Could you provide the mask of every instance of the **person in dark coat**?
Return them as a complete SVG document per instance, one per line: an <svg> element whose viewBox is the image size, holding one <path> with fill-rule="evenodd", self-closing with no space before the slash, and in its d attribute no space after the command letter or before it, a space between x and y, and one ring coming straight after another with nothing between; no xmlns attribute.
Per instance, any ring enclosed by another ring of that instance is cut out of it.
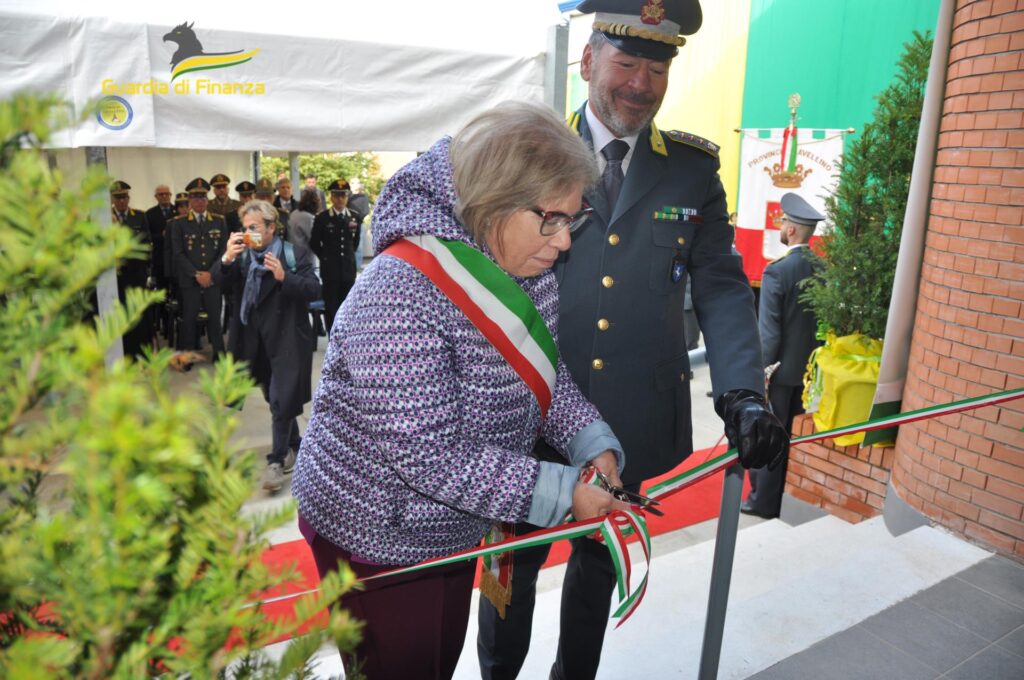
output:
<svg viewBox="0 0 1024 680"><path fill-rule="evenodd" d="M602 181L583 195L595 213L554 265L560 292L559 345L564 361L582 392L599 410L623 444L627 460L621 479L627 490L638 491L642 482L674 468L692 453L690 372L683 317L686 275L691 277L694 311L707 348L716 410L744 468L755 468L779 460L788 447L788 436L763 399L764 383L753 298L739 258L732 253L733 230L729 227L726 197L719 175L718 146L693 134L659 131L652 121L667 91L670 66L685 38L699 29L703 17L697 0L656 3L645 0L585 0L577 8L584 13L595 12L592 34L582 56L580 73L588 83L588 101L570 117L570 125L591 148L602 171ZM558 680L592 679L597 674L616 576L607 549L593 540L574 540L562 590L559 644L550 676ZM478 654L483 678L515 678L529 649L537 573L548 549L534 548L513 553L511 601L503 619L490 601L480 598ZM538 446L537 456L551 455Z"/></svg>
<svg viewBox="0 0 1024 680"><path fill-rule="evenodd" d="M355 250L359 247L359 226L364 216L351 210L347 205L351 192L348 180L341 179L331 183L329 188L331 207L317 215L314 221L309 243L310 247L320 260L320 274L323 285L323 296L328 334L332 327L338 310L355 282L356 276Z"/></svg>
<svg viewBox="0 0 1024 680"><path fill-rule="evenodd" d="M130 208L130 186L122 181L115 181L110 187L112 217L112 221L129 229L138 241L151 250L152 244L149 227L144 212ZM122 305L125 301L125 292L128 287L143 288L148 287L152 282L152 255L150 250L145 259L126 259L118 267L117 278L119 297ZM123 349L125 356L141 357L143 346L151 345L153 337L152 315L147 309L138 323L123 336Z"/></svg>
<svg viewBox="0 0 1024 680"><path fill-rule="evenodd" d="M167 223L176 216L176 209L172 201L173 195L169 186L161 184L155 188L154 196L157 200L157 204L148 209L145 214L153 247L152 254L152 265L153 275L159 286L166 287L166 281L167 273L165 267L166 260L165 255L166 231Z"/></svg>
<svg viewBox="0 0 1024 680"><path fill-rule="evenodd" d="M277 181L276 186L278 195L273 200L273 205L279 212L282 222L287 224L290 213L298 209L299 205L299 201L293 196L291 181L286 178L282 178Z"/></svg>
<svg viewBox="0 0 1024 680"><path fill-rule="evenodd" d="M157 203L146 211L145 215L149 228L152 245L151 267L153 277L158 288L165 290L166 295L165 302L153 308L151 316L154 322L154 331L162 324L165 337L171 337L166 308L167 301L171 295L170 277L168 264L169 254L168 225L178 215L173 200L173 194L169 186L161 184L155 187L154 194Z"/></svg>
<svg viewBox="0 0 1024 680"><path fill-rule="evenodd" d="M783 214L780 236L781 243L788 246L788 253L766 265L762 280L759 313L759 325L763 362L766 369L779 361L779 366L772 372L768 395L774 413L790 433L794 417L802 412L803 377L810 353L821 343L817 338L817 318L808 304L799 301L804 283L824 265L808 245L817 223L825 218L797 194L789 192L780 199ZM778 517L780 511L788 460L784 459L774 470L759 468L751 471L751 491L740 512L768 518Z"/></svg>
<svg viewBox="0 0 1024 680"><path fill-rule="evenodd" d="M190 207L188 215L175 220L172 229L174 240L172 241L174 268L181 299L182 325L179 348L189 350L196 348L198 341L198 317L200 310L204 309L207 315L207 332L213 351L214 361L224 350L221 317L222 301L220 288L212 280L210 270L225 247L227 231L223 218L207 210L210 185L204 178L197 178L188 184Z"/></svg>
<svg viewBox="0 0 1024 680"><path fill-rule="evenodd" d="M268 201L253 200L240 209L243 231L231 233L223 255L210 272L216 284L231 289L233 311L229 332L229 350L236 359L247 363L249 371L261 388L272 415L272 449L268 456L262 487L272 493L279 491L293 466L301 439L296 418L311 399L312 358L315 340L307 309L308 303L319 298L321 287L313 271L312 256L306 248L288 243L277 237L278 213Z"/></svg>

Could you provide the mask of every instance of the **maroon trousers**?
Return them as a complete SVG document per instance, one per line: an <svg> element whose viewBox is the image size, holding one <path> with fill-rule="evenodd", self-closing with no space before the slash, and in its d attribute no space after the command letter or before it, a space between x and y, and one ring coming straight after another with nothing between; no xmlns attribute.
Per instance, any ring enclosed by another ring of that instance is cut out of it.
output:
<svg viewBox="0 0 1024 680"><path fill-rule="evenodd" d="M337 604L363 623L362 640L353 658L346 654L343 658L347 673L357 668L369 680L413 679L446 680L453 676L464 642L468 621L476 559L451 565L362 583L362 590L347 592ZM310 545L320 577L337 569L339 561L346 561L359 579L397 568L389 565L376 565L352 560L351 554L321 536L300 516L300 529Z"/></svg>

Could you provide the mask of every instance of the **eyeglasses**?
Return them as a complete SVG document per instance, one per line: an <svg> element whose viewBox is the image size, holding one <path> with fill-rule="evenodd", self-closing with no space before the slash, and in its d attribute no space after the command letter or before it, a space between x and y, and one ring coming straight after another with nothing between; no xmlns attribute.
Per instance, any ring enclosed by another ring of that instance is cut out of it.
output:
<svg viewBox="0 0 1024 680"><path fill-rule="evenodd" d="M571 215L558 211L544 211L539 208L533 208L527 209L541 218L540 233L544 236L552 236L567 228L571 234L584 224L593 212L593 208L585 207L575 214Z"/></svg>
<svg viewBox="0 0 1024 680"><path fill-rule="evenodd" d="M156 192L156 196L170 196L171 194L171 192Z"/></svg>

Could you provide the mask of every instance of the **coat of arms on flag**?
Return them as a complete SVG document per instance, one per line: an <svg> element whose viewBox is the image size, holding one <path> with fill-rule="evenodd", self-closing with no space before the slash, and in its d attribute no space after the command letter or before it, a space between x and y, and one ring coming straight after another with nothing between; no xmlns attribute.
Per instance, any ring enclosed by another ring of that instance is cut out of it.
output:
<svg viewBox="0 0 1024 680"><path fill-rule="evenodd" d="M479 588L482 596L486 597L494 606L500 618L504 620L506 607L511 603L512 583L513 552L503 552L492 555L485 555L481 561L481 574ZM514 527L506 523L501 523L493 526L484 538L485 545L501 542L514 536Z"/></svg>
<svg viewBox="0 0 1024 680"><path fill-rule="evenodd" d="M797 110L800 105L800 95L794 94L789 97L790 123L786 128L742 130L740 189L736 230L736 248L743 257L744 272L754 285L759 285L765 265L786 252L779 239L780 198L788 191L795 191L816 209L825 214L825 198L831 194L836 182L846 129L799 129L797 125Z"/></svg>

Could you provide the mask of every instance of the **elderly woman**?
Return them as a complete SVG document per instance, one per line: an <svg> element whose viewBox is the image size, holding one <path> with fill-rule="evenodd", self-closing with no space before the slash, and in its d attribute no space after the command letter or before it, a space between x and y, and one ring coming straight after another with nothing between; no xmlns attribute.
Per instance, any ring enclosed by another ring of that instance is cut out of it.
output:
<svg viewBox="0 0 1024 680"><path fill-rule="evenodd" d="M377 203L373 231L377 256L361 276L338 314L293 481L303 529L322 575L346 559L360 578L474 547L493 523L526 521L546 527L560 523L570 510L578 519L591 518L623 506L602 489L578 483L580 468L589 462L616 481L623 462L620 445L593 406L582 397L556 352L557 285L550 268L590 211L582 207L582 190L597 178L592 154L549 108L509 102L472 120L454 139L444 138L392 177ZM357 659L368 678L449 678L454 671L466 631L473 579L473 561L367 582L364 590L346 595L341 604L365 623ZM540 462L529 454L540 436L565 457L564 463Z"/></svg>
<svg viewBox="0 0 1024 680"><path fill-rule="evenodd" d="M263 479L263 488L272 494L279 491L285 483L285 473L292 470L301 439L296 419L311 396L312 355L315 342L307 310L308 303L320 296L320 284L313 271L311 252L301 246L283 242L277 235L278 212L268 201L254 200L243 205L238 211L243 231L230 234L224 254L210 271L215 283L232 293L233 300L228 349L237 360L247 362L249 371L260 387L270 407L272 419L272 445Z"/></svg>

